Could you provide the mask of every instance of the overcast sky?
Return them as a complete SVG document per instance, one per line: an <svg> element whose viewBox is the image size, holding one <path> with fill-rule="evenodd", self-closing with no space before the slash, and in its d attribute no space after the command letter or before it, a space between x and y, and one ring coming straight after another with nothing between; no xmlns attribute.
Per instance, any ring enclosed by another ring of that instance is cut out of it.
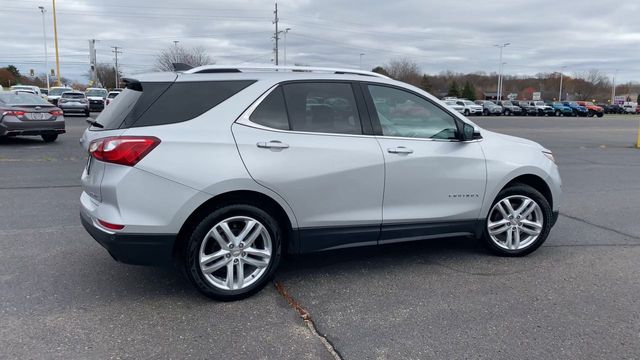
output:
<svg viewBox="0 0 640 360"><path fill-rule="evenodd" d="M394 1L283 0L278 2L281 29L292 28L287 36L287 62L319 66L359 67L361 52L363 68L369 69L400 57L413 59L427 74L449 70L457 72L496 71L499 63L497 44L511 42L504 50L505 73L514 75L558 71L564 66L568 74L595 68L611 76L617 71L616 82L640 81L640 2L636 0L610 1L547 0L525 1L398 0ZM136 0L81 1L57 0L61 73L65 77L84 82L88 67L88 39L96 39L98 62L113 62L112 46L120 46L123 52L118 59L126 75L152 70L156 53L176 40L183 46L203 46L218 64L269 63L273 57L273 1L230 1L194 0L168 1ZM32 68L39 72L44 71L42 20L38 7L44 5L50 67L55 66L51 1L35 0L0 0L0 66L14 64L25 74ZM280 58L282 63L284 44L281 44Z"/></svg>

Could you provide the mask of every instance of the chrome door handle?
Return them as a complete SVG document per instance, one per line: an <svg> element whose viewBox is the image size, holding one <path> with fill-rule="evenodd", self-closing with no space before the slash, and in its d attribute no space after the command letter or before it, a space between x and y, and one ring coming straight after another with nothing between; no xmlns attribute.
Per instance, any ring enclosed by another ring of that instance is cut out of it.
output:
<svg viewBox="0 0 640 360"><path fill-rule="evenodd" d="M388 152L394 154L409 154L413 153L413 150L402 146L398 146L400 147L392 148L388 148Z"/></svg>
<svg viewBox="0 0 640 360"><path fill-rule="evenodd" d="M289 145L281 142L282 141L272 140L274 141L264 142L258 142L257 145L260 148L265 148L284 149L289 148Z"/></svg>

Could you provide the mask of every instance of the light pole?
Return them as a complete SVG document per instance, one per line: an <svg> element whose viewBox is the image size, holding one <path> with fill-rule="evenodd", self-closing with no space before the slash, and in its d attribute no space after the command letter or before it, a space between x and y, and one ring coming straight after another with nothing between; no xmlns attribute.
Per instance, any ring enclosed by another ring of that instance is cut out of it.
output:
<svg viewBox="0 0 640 360"><path fill-rule="evenodd" d="M45 26L45 8L42 6L37 7L39 8L42 14L43 36L44 47L45 65L45 74L47 87L48 91L50 87L49 76L48 62L47 45Z"/></svg>
<svg viewBox="0 0 640 360"><path fill-rule="evenodd" d="M499 96L496 101L500 101L503 93L502 91L503 85L504 76L503 75L504 69L504 65L508 64L506 62L502 62L500 67L499 86L499 91L497 95L499 95Z"/></svg>
<svg viewBox="0 0 640 360"><path fill-rule="evenodd" d="M54 39L56 55L56 71L57 69L56 78L56 83L59 87L62 84L61 81L60 67L59 58L58 39L57 34L57 28L56 13L55 0L52 0L53 5L52 12L53 10L54 30Z"/></svg>
<svg viewBox="0 0 640 360"><path fill-rule="evenodd" d="M292 29L290 28L286 28L283 33L284 37L284 64L286 67L287 63L287 33Z"/></svg>
<svg viewBox="0 0 640 360"><path fill-rule="evenodd" d="M507 46L511 44L509 43L506 43L502 44L497 44L493 46L500 48L499 66L498 83L498 87L496 96L497 100L500 100L501 96L500 89L502 78L502 59L503 49Z"/></svg>
<svg viewBox="0 0 640 360"><path fill-rule="evenodd" d="M612 105L615 104L615 97L616 89L615 78L618 71L618 69L617 68L614 72L613 78L612 81L612 90L611 103Z"/></svg>
<svg viewBox="0 0 640 360"><path fill-rule="evenodd" d="M563 70L567 67L565 66L561 66L560 77L560 81L559 94L558 101L561 102L562 100L562 95L563 77Z"/></svg>
<svg viewBox="0 0 640 360"><path fill-rule="evenodd" d="M363 53L360 53L359 56L359 69L362 69L362 57L367 54Z"/></svg>

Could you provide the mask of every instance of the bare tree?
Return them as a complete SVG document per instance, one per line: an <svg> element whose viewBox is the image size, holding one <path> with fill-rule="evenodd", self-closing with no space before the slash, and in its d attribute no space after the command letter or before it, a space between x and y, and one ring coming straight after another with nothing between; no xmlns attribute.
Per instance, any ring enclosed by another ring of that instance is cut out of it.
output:
<svg viewBox="0 0 640 360"><path fill-rule="evenodd" d="M205 49L202 47L185 48L176 44L175 46L170 46L162 50L158 55L156 59L155 68L160 71L174 71L173 63L183 63L194 67L211 64L216 64L207 53Z"/></svg>
<svg viewBox="0 0 640 360"><path fill-rule="evenodd" d="M389 75L389 76L397 80L405 82L416 86L420 86L422 81L422 75L421 70L418 64L409 59L405 58L400 58L392 60L387 64L383 67Z"/></svg>
<svg viewBox="0 0 640 360"><path fill-rule="evenodd" d="M575 91L579 94L578 96L583 100L590 100L598 95L603 95L598 93L601 88L609 86L609 82L608 77L598 70L596 69L592 69L575 75L577 80L583 80L576 83Z"/></svg>

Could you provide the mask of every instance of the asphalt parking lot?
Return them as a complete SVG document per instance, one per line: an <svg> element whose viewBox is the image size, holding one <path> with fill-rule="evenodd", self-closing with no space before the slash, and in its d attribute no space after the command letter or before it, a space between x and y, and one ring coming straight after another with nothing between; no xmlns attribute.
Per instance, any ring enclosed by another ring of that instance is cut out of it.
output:
<svg viewBox="0 0 640 360"><path fill-rule="evenodd" d="M630 359L640 357L640 152L633 148L640 116L608 115L603 118L472 117L484 128L534 140L554 151L564 181L564 197L559 220L543 247L525 258L501 258L490 255L473 240L465 238L434 240L400 245L322 253L287 258L275 279L309 314L319 333L313 332L273 285L245 301L222 303L211 301L198 294L177 271L117 264L82 228L78 219L79 177L87 158L77 142L86 125L84 118L67 118L67 131L55 143L45 144L38 138L0 139L0 358L166 358L331 359L336 355L346 359L450 358L521 359Z"/></svg>

